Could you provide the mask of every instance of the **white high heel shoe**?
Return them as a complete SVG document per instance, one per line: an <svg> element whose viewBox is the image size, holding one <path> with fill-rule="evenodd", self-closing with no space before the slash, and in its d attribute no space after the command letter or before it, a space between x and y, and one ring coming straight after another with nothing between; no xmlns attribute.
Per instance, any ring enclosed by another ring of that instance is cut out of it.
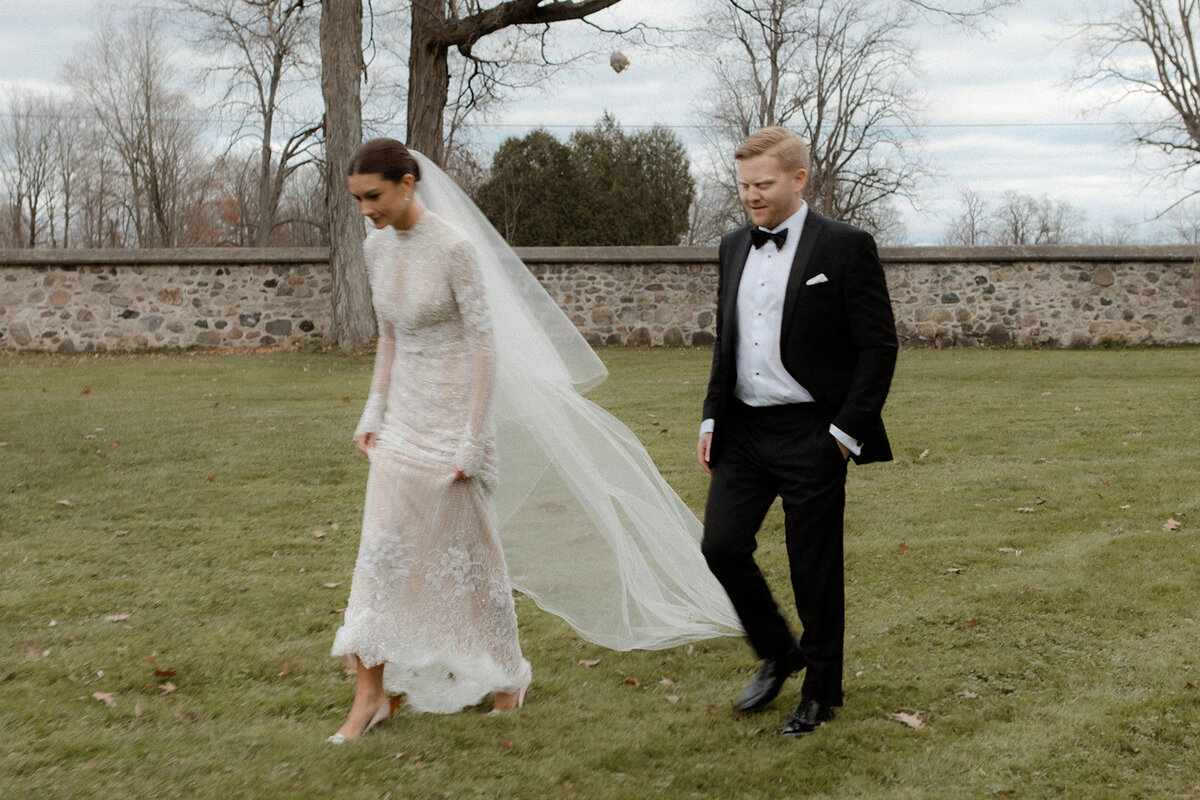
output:
<svg viewBox="0 0 1200 800"><path fill-rule="evenodd" d="M391 698L385 698L384 702L376 712L368 723L358 736L353 738L358 738L365 735L369 732L377 725L387 720L391 714ZM329 744L340 745L352 739L339 732L337 732L325 740Z"/></svg>

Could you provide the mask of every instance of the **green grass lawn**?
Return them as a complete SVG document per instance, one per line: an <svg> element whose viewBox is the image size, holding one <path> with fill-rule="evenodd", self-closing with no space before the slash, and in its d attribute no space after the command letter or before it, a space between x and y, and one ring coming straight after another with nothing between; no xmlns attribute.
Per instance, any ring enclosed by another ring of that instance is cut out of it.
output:
<svg viewBox="0 0 1200 800"><path fill-rule="evenodd" d="M735 719L729 706L757 667L745 643L729 638L658 652L613 653L578 639L565 624L518 597L523 646L535 679L525 709L509 716L398 714L377 733L338 749L322 741L344 721L354 684L328 652L348 592L367 466L350 441L369 381L371 357L309 352L121 357L0 356L0 798L542 798L713 797L945 798L986 796L1109 798L1200 797L1200 413L1200 350L903 351L886 414L897 461L850 470L847 521L846 704L836 719L803 741L771 736L797 700L798 679L761 715ZM708 482L693 457L709 355L705 351L606 349L611 378L590 396L630 424L688 504L700 511ZM786 579L781 515L774 509L761 535L761 560L782 600ZM891 716L900 712L923 723L916 729Z"/></svg>

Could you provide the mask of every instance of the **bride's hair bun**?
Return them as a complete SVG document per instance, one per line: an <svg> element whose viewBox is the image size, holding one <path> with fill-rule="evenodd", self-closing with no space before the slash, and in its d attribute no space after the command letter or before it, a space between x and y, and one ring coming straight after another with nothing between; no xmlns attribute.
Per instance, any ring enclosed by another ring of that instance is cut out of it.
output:
<svg viewBox="0 0 1200 800"><path fill-rule="evenodd" d="M417 182L421 177L419 164L410 151L399 141L389 138L375 138L360 144L350 158L346 175L378 174L387 180L398 183L408 174L412 174Z"/></svg>

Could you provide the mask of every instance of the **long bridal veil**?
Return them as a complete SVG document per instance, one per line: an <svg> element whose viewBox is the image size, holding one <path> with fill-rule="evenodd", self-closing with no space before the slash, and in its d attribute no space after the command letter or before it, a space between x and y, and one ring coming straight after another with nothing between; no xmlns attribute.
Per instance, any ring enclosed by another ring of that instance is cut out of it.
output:
<svg viewBox="0 0 1200 800"><path fill-rule="evenodd" d="M741 627L723 589L708 570L698 545L702 529L698 520L664 480L637 437L616 418L579 394L604 381L607 371L582 336L475 205L446 174L424 156L415 153L423 175L417 186L417 201L462 230L475 246L486 286L496 344L495 416L500 478L495 497L497 522L513 586L546 610L566 620L583 638L611 649L656 649L717 636L740 634Z"/></svg>

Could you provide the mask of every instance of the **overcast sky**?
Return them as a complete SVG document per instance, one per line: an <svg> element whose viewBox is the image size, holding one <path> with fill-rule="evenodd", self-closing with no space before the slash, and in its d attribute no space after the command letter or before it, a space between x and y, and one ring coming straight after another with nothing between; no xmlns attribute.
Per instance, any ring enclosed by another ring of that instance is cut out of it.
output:
<svg viewBox="0 0 1200 800"><path fill-rule="evenodd" d="M1105 95L1069 85L1077 51L1071 27L1121 0L1028 0L997 15L983 32L965 31L925 17L914 28L920 74L912 84L921 96L921 151L936 176L918 187L920 207L899 206L910 243L938 244L950 219L959 211L959 193L967 187L989 198L1009 189L1064 200L1085 211L1088 229L1132 228L1135 239L1153 238L1164 230L1153 218L1183 194L1183 188L1153 159L1132 149L1127 128L1116 123L1142 112L1130 106L1104 108ZM537 90L528 90L510 101L475 137L486 147L535 127L545 127L564 139L574 128L591 126L607 110L626 128L656 124L673 127L700 158L696 126L704 123L700 105L709 82L702 64L679 51L657 52L628 49L632 64L618 75L601 56ZM61 86L61 67L88 39L98 5L91 0L0 0L0 91L15 86L37 89ZM639 19L669 27L698 5L686 0L624 0L605 13L607 22L624 23ZM132 2L118 2L116 8L132 7Z"/></svg>

